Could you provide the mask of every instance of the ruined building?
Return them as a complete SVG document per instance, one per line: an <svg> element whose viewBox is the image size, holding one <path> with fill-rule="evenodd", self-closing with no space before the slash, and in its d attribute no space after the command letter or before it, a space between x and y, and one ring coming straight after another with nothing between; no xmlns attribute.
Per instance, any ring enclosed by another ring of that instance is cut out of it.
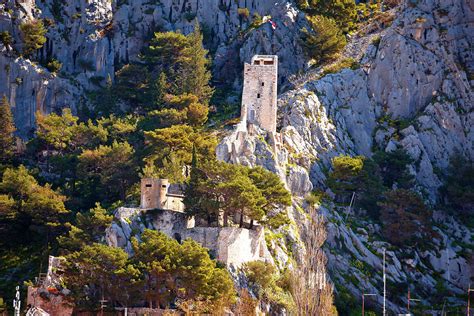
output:
<svg viewBox="0 0 474 316"><path fill-rule="evenodd" d="M183 200L184 198L184 187L180 184L170 184L168 179L143 178L141 181L141 196L140 209L152 209L169 210L183 212L184 208Z"/></svg>
<svg viewBox="0 0 474 316"><path fill-rule="evenodd" d="M244 77L241 112L241 121L245 124L253 124L270 133L276 133L277 105L277 86L278 64L278 56L272 55L255 55L252 59L250 64L245 63L244 68Z"/></svg>

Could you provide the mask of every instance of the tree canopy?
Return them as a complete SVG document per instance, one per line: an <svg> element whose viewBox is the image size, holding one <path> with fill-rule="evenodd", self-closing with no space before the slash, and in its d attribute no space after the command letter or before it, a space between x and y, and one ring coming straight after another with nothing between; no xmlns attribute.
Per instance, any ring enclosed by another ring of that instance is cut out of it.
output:
<svg viewBox="0 0 474 316"><path fill-rule="evenodd" d="M249 218L251 227L254 220L261 221L269 221L271 218L285 213L284 207L291 205L291 196L280 180L278 176L260 167L252 168L215 161L209 161L198 165L194 158L190 179L187 186L186 197L184 201L186 208L190 215L198 215L218 225L220 216L222 213L224 226L229 225L229 217L239 218L238 225L243 227L245 217Z"/></svg>
<svg viewBox="0 0 474 316"><path fill-rule="evenodd" d="M187 239L181 244L160 232L149 230L145 230L141 237L141 243L134 239L133 246L135 254L133 259L140 271L145 284L145 294L150 305L165 307L177 299L216 302L222 300L231 302L235 293L233 283L228 273L224 268L220 268L216 265L216 261L210 259L209 255L205 249L193 240Z"/></svg>
<svg viewBox="0 0 474 316"><path fill-rule="evenodd" d="M14 152L15 148L15 139L13 134L16 129L14 124L13 117L7 97L4 94L0 101L0 163L6 163L10 161L13 157Z"/></svg>
<svg viewBox="0 0 474 316"><path fill-rule="evenodd" d="M22 35L23 41L23 54L26 56L31 56L34 52L42 47L46 41L45 35L47 31L44 25L42 20L32 20L34 21L24 23L20 25L20 30Z"/></svg>
<svg viewBox="0 0 474 316"><path fill-rule="evenodd" d="M333 19L320 15L306 17L312 29L313 30L303 30L302 45L306 52L306 54L318 64L319 64L334 60L345 46L346 44L346 40L344 36Z"/></svg>
<svg viewBox="0 0 474 316"><path fill-rule="evenodd" d="M413 246L424 239L430 231L428 225L431 218L431 211L425 205L423 201L417 194L405 189L398 189L385 193L385 200L380 203L381 209L381 220L383 224L383 233L390 242L398 246Z"/></svg>

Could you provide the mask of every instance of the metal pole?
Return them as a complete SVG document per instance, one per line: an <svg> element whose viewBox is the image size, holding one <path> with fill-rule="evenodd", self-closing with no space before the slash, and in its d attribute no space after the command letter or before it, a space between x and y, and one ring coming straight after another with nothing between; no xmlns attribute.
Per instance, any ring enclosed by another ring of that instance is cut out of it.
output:
<svg viewBox="0 0 474 316"><path fill-rule="evenodd" d="M447 260L447 279L449 283L450 281L450 263L449 248L446 248Z"/></svg>
<svg viewBox="0 0 474 316"><path fill-rule="evenodd" d="M408 294L407 299L408 297L407 308L409 314L410 312L410 289L408 289Z"/></svg>
<svg viewBox="0 0 474 316"><path fill-rule="evenodd" d="M14 312L14 316L20 316L20 312L21 302L20 297L19 286L16 286L15 300L14 298L13 302Z"/></svg>
<svg viewBox="0 0 474 316"><path fill-rule="evenodd" d="M365 297L363 292L362 294L362 316L365 316L365 306L364 297Z"/></svg>
<svg viewBox="0 0 474 316"><path fill-rule="evenodd" d="M468 295L467 310L467 316L470 316L470 292L473 291L474 291L474 290L471 290L470 285L469 283L468 291Z"/></svg>
<svg viewBox="0 0 474 316"><path fill-rule="evenodd" d="M386 250L384 247L383 252L383 316L386 316L386 275L385 268L386 254Z"/></svg>

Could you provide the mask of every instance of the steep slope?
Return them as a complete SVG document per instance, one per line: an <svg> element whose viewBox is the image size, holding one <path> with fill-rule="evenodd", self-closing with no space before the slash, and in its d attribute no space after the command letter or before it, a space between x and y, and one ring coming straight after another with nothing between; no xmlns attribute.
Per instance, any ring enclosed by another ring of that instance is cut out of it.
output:
<svg viewBox="0 0 474 316"><path fill-rule="evenodd" d="M156 1L85 1L27 0L0 4L0 31L8 31L14 38L13 46L0 44L0 93L9 97L21 136L25 138L34 126L36 110L48 113L68 106L76 109L87 104L87 91L96 89L122 65L135 60L153 31L178 30L188 33L197 19L202 24L207 44L214 54L214 72L216 80L239 86L241 62L258 53L278 54L280 62L280 82L291 88L279 97L279 110L282 145L274 144L264 133L254 137L244 137L235 133L224 139L218 149L218 157L226 161L248 165L262 165L280 175L294 195L292 218L297 224L304 223L306 203L303 198L315 188L326 189L326 173L332 157L342 154L371 156L375 149L390 151L400 145L415 161L409 169L416 178L417 189L436 209L443 172L456 152L472 160L474 152L473 110L474 36L474 9L471 1L407 0L387 15L391 18L366 28L354 37L342 56L355 58L358 66L323 76L321 69L310 71L287 84L287 78L305 68L306 62L298 42L301 29L306 26L304 14L297 10L292 1L239 0L201 1L174 0ZM327 203L319 207L328 220L329 239L326 247L331 278L338 285L343 285L355 297L360 297L361 291L381 294L382 248L388 248L389 310L403 311L405 288L411 283L424 304L431 305L439 298L435 294L441 287L459 295L473 276L474 258L465 245L472 244L474 232L441 210L435 212L433 230L438 233L433 240L427 240L428 249L397 249L380 237L380 225L357 217L350 209ZM48 22L47 43L34 57L35 61L59 60L63 65L60 75L50 74L45 68L18 55L22 45L19 24L40 17ZM282 266L289 259L285 243L274 239L273 255ZM264 16L270 15L277 26L275 30L268 23L252 25L254 12ZM291 244L300 242L293 231L286 236ZM460 303L453 295L452 304Z"/></svg>
<svg viewBox="0 0 474 316"><path fill-rule="evenodd" d="M472 86L472 35L473 11L466 2L433 1L408 2L389 13L395 18L391 24L367 34L359 34L348 46L345 56L360 56L357 69L348 69L321 77L322 70L318 69L294 80L294 88L279 97L279 107L283 145L276 153L260 136L247 139L235 133L227 137L218 148L218 157L229 162L263 166L278 173L296 197L303 197L315 187L325 189L326 172L332 157L342 154L371 156L374 149L390 151L399 146L405 149L415 162L410 166L410 173L416 177L416 187L435 208L442 175L453 155L458 153L472 160L474 151L473 118L474 96ZM327 217L329 234L327 245L328 268L340 294L346 291L359 298L362 291L377 294L378 305L382 306L382 251L387 248L388 310L405 312L407 288L412 288L428 310L448 297L448 306L462 305L454 296L462 293L474 275L473 267L474 257L465 245L472 243L474 231L440 210L434 212L433 229L436 233L431 240L425 240L423 249L393 247L381 237L381 225L358 217L348 208L325 203L319 209ZM350 49L364 47L363 42L368 44L362 55ZM300 206L307 207L300 199Z"/></svg>
<svg viewBox="0 0 474 316"><path fill-rule="evenodd" d="M144 44L157 31L179 30L186 34L192 30L198 20L204 32L206 44L214 53L214 71L216 80L232 83L240 80L241 60L248 60L256 53L278 54L280 58L280 70L281 80L303 68L305 63L298 41L300 30L307 25L303 14L289 1L240 0L204 1L171 0L165 1L72 1L64 2L55 0L41 1L28 0L20 2L8 2L0 5L0 32L7 31L13 38L12 48L0 43L0 64L2 68L1 80L10 84L0 86L0 94L6 94L12 104L17 105L14 112L17 125L23 137L33 127L35 110L41 110L48 113L66 106L77 108L88 103L77 96L77 91L85 95L87 91L97 89L110 76L113 80L115 71L123 65L136 60ZM50 76L45 68L39 66L34 70L24 66L27 62L15 52L22 51L21 24L36 19L44 19L47 29L47 41L41 50L35 54L34 60L44 62L54 58L63 64L58 78ZM270 23L262 23L261 16L271 16L277 26L274 30ZM13 70L7 72L5 64ZM48 90L43 88L48 81Z"/></svg>

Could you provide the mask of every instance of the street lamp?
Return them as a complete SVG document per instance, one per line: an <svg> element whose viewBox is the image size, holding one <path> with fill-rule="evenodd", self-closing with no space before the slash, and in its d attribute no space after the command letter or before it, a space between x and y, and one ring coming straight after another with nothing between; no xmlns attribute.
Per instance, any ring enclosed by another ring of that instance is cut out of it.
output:
<svg viewBox="0 0 474 316"><path fill-rule="evenodd" d="M468 294L467 292L468 296L467 309L467 316L470 316L470 292L474 292L474 289L472 289L471 290L470 285L469 283Z"/></svg>
<svg viewBox="0 0 474 316"><path fill-rule="evenodd" d="M407 302L407 307L409 315L410 313L410 302L413 301L422 301L419 299L415 299L411 298L410 293L410 289L408 289Z"/></svg>
<svg viewBox="0 0 474 316"><path fill-rule="evenodd" d="M377 294L369 293L362 293L362 316L366 315L365 314L365 296L374 296Z"/></svg>

